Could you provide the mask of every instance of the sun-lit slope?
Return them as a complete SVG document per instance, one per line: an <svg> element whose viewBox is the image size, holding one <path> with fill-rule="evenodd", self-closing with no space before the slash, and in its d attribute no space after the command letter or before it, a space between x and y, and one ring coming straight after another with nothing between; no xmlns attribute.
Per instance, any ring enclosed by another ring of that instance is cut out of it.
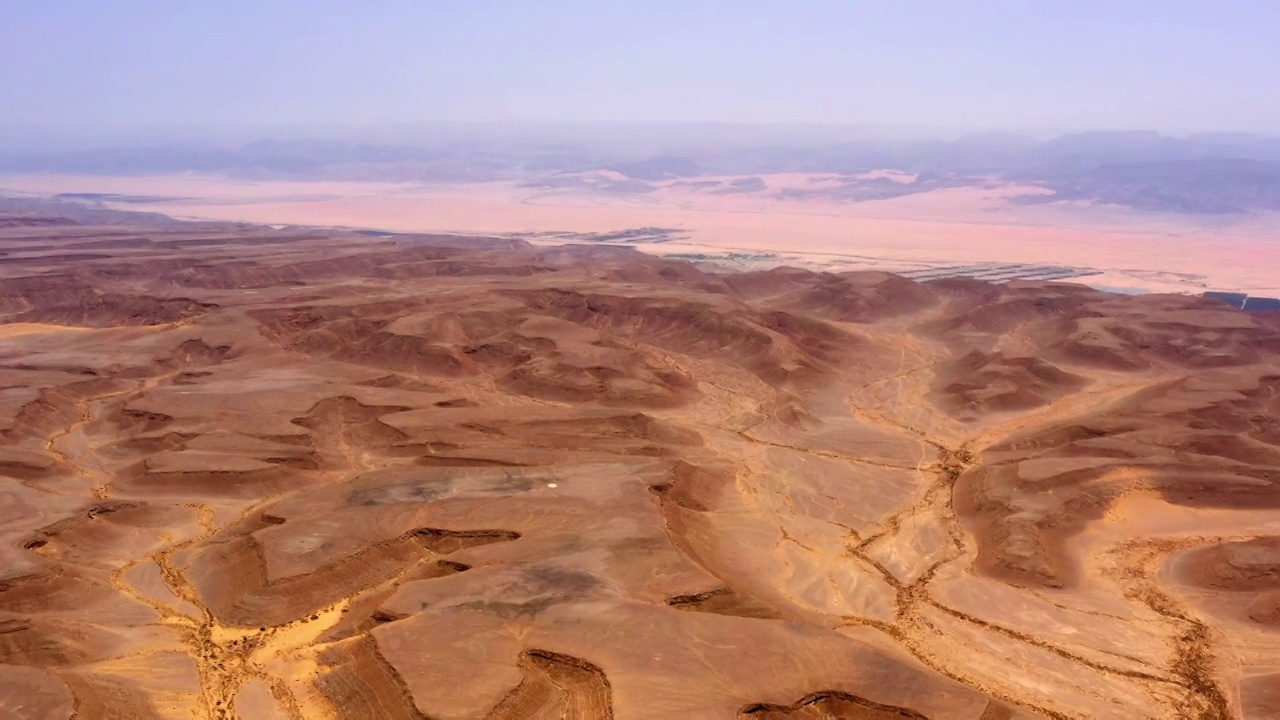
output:
<svg viewBox="0 0 1280 720"><path fill-rule="evenodd" d="M33 718L98 717L766 718L1269 717L1279 711L1280 425L1280 320L1204 300L1170 296L1118 297L1070 285L943 280L926 285L879 273L821 274L787 268L719 276L626 250L594 247L536 248L508 240L426 236L383 239L241 228L169 230L18 225L0 231L0 554L0 716Z"/></svg>

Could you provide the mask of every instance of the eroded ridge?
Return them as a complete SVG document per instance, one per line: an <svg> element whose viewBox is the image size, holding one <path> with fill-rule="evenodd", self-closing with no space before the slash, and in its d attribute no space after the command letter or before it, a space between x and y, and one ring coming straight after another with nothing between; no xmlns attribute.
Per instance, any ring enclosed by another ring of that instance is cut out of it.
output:
<svg viewBox="0 0 1280 720"><path fill-rule="evenodd" d="M534 649L520 654L519 666L525 677L518 686L485 717L495 720L517 720L525 718L599 718L609 720L613 718L611 690L608 679L597 666L577 658L544 650Z"/></svg>
<svg viewBox="0 0 1280 720"><path fill-rule="evenodd" d="M832 691L812 693L789 706L758 703L746 706L738 712L739 717L754 720L794 720L800 718L840 718L844 720L923 720L926 716L904 708L884 705L847 693Z"/></svg>
<svg viewBox="0 0 1280 720"><path fill-rule="evenodd" d="M4 222L0 232L0 466L3 573L0 577L0 712L31 717L402 718L766 717L770 718L1271 717L1280 711L1280 581L1275 517L1280 498L1280 319L1186 296L1120 297L1066 284L951 279L921 283L881 273L713 272L612 247L541 247L507 239L399 235L394 241L328 231L262 231L242 226L152 229Z"/></svg>

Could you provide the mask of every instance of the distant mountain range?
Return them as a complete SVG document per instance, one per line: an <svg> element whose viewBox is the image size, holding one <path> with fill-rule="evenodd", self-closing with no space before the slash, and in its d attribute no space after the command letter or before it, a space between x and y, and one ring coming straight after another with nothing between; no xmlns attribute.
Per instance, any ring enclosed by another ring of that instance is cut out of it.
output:
<svg viewBox="0 0 1280 720"><path fill-rule="evenodd" d="M1053 193L1024 196L1020 202L1088 201L1176 213L1239 213L1280 209L1280 137L1226 133L1173 137L1151 132L1087 132L1040 140L1009 133L972 134L948 140L911 137L815 134L808 144L793 133L775 137L763 132L755 136L742 135L739 146L670 134L658 150L628 148L624 135L607 142L527 139L459 139L451 137L385 144L339 140L263 140L236 147L206 147L193 142L86 149L0 152L0 174L59 173L117 175L204 172L255 178L468 182L515 179L550 188L575 186L571 173L609 169L629 179L592 185L597 192L650 193L654 182L728 175L749 178L714 192L761 192L758 176L781 172L826 173L842 177L840 186L802 191L855 202L950 187L1005 181L1043 187ZM914 183L853 177L879 168L901 170L918 176ZM652 146L651 138L637 146Z"/></svg>

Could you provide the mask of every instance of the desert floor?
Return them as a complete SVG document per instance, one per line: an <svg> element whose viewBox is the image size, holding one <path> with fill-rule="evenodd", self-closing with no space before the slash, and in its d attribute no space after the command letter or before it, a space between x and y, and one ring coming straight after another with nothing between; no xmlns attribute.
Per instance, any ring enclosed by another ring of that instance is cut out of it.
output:
<svg viewBox="0 0 1280 720"><path fill-rule="evenodd" d="M714 274L625 248L434 235L385 238L301 229L94 227L8 218L0 230L0 713L15 718L961 718L1265 718L1280 715L1280 321L1187 295L1118 296L1075 285L954 279L922 283L879 272L821 273L792 268ZM368 199L198 205L277 220L351 202L334 224L388 204ZM549 226L598 216L624 226L627 208L591 206L561 221L555 204L526 205ZM368 224L405 229L426 217L406 198L400 215ZM469 210L439 222L447 228L483 214Z"/></svg>

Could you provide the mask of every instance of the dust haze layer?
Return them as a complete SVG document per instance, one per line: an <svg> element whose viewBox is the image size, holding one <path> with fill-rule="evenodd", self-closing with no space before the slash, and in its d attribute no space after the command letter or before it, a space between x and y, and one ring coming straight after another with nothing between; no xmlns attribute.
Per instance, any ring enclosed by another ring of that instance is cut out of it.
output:
<svg viewBox="0 0 1280 720"><path fill-rule="evenodd" d="M614 246L539 247L516 239L264 229L241 225L102 226L25 215L0 222L0 553L0 708L7 717L801 718L1272 717L1280 710L1280 527L1280 318L1181 295L1116 296L1072 284L946 279L922 283L886 273L821 273L791 268L719 274Z"/></svg>

